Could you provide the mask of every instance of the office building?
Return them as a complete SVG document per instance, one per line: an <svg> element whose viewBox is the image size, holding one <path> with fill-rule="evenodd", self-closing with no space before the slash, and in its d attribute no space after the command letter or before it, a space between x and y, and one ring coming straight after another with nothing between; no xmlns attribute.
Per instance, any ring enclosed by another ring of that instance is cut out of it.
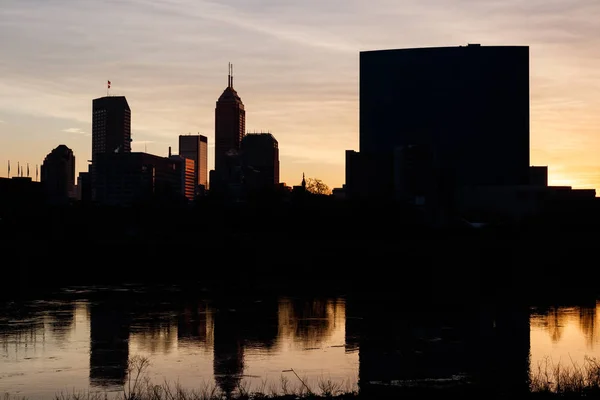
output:
<svg viewBox="0 0 600 400"><path fill-rule="evenodd" d="M111 153L99 154L95 162L96 167L96 193L95 202L105 205L128 206L144 203L169 202L177 202L182 200L181 177L181 161L144 153L135 153Z"/></svg>
<svg viewBox="0 0 600 400"><path fill-rule="evenodd" d="M241 148L241 155L244 172L243 172L245 183L249 189L255 189L266 188L273 189L279 182L279 155L278 142L271 133L256 133L247 135L242 139Z"/></svg>
<svg viewBox="0 0 600 400"><path fill-rule="evenodd" d="M131 152L131 111L125 96L109 96L95 99L94 98L92 106L93 110L92 121L92 160L94 160L97 154L118 152L123 153Z"/></svg>
<svg viewBox="0 0 600 400"><path fill-rule="evenodd" d="M216 103L215 114L215 177L220 181L226 184L232 179L231 175L236 173L238 165L238 161L237 157L239 152L242 139L245 134L245 107L240 97L233 86L233 80L232 67L230 63L229 69L228 84Z"/></svg>
<svg viewBox="0 0 600 400"><path fill-rule="evenodd" d="M375 164L359 174L360 178L347 177L347 184L367 186L384 177L382 184L392 187L399 182L408 183L412 178L395 179L394 172L381 170L376 164L382 159L390 159L392 165L402 165L401 161L393 162L395 155L406 160L407 152L397 151L414 147L431 159L432 183L443 192L453 192L457 187L523 185L529 182L529 129L530 119L529 96L529 48L525 46L469 46L368 51L360 52L360 153ZM397 189L381 188L377 192L399 193Z"/></svg>
<svg viewBox="0 0 600 400"><path fill-rule="evenodd" d="M53 204L63 204L68 202L76 197L75 188L75 157L72 150L66 146L61 144L50 152L45 158L41 167L41 180L45 193L47 201Z"/></svg>
<svg viewBox="0 0 600 400"><path fill-rule="evenodd" d="M90 203L92 199L91 194L92 193L91 186L91 177L89 172L80 172L77 181L77 199L84 203Z"/></svg>
<svg viewBox="0 0 600 400"><path fill-rule="evenodd" d="M179 155L170 155L168 158L180 164L180 190L181 195L189 201L193 201L198 191L196 183L196 170L195 163L193 159L186 158Z"/></svg>
<svg viewBox="0 0 600 400"><path fill-rule="evenodd" d="M206 189L208 188L208 140L206 136L200 135L179 135L179 155L187 159L193 160L195 164L195 187L202 186ZM197 194L198 189L195 189Z"/></svg>
<svg viewBox="0 0 600 400"><path fill-rule="evenodd" d="M93 201L100 201L97 192L98 185L96 173L96 160L100 154L117 153L131 153L131 111L125 96L108 96L100 98L94 99L92 106L92 163L90 167L91 196Z"/></svg>

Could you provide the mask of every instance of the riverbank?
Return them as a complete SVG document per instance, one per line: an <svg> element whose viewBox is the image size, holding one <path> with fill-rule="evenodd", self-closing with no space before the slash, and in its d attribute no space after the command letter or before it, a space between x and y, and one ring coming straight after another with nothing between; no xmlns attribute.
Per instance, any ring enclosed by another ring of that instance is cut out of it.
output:
<svg viewBox="0 0 600 400"><path fill-rule="evenodd" d="M258 391L237 393L228 396L221 393L213 393L208 389L186 390L177 386L163 383L152 387L143 389L135 393L116 393L110 394L103 392L60 392L47 400L187 400L340 400L417 399L449 399L458 398L467 400L484 399L511 400L515 398L514 394L504 393L493 390L483 391L471 389L408 389L380 390L375 392L365 393L352 392L346 393L308 393L307 391L291 392L285 395ZM600 398L600 391L591 391L568 393L553 393L547 392L525 393L519 395L518 399L543 400L588 398L589 399ZM31 400L25 397L7 393L3 396L3 400Z"/></svg>
<svg viewBox="0 0 600 400"><path fill-rule="evenodd" d="M133 283L169 283L187 286L191 290L210 288L218 292L286 290L309 291L323 288L372 293L392 292L397 296L435 303L452 301L459 304L479 299L490 301L498 297L521 303L570 299L595 288L594 283L600 276L600 270L589 268L589 260L596 256L596 245L600 239L600 225L593 219L548 218L519 224L475 228L459 224L441 228L429 227L417 212L387 207L358 209L330 203L317 206L261 208L167 209L49 209L8 216L0 223L0 250L3 254L2 275L4 283L0 296L5 299L44 293L69 285L103 285Z"/></svg>

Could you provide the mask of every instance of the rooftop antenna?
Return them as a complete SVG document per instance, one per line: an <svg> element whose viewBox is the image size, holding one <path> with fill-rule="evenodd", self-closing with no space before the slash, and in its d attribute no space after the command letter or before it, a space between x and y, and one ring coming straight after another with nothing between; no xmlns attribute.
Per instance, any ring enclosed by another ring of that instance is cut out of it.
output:
<svg viewBox="0 0 600 400"><path fill-rule="evenodd" d="M232 76L231 74L232 70L232 66L231 63L228 63L228 87L231 87L232 80Z"/></svg>
<svg viewBox="0 0 600 400"><path fill-rule="evenodd" d="M109 92L111 87L111 81L109 80L107 80L107 96L109 96Z"/></svg>
<svg viewBox="0 0 600 400"><path fill-rule="evenodd" d="M231 80L230 87L233 88L233 78L234 80L233 71L233 64L230 64L230 70Z"/></svg>

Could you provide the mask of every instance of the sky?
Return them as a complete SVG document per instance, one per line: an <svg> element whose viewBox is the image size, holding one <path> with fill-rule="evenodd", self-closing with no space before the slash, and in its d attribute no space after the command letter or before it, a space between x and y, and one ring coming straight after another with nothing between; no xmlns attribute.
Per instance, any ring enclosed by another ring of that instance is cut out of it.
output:
<svg viewBox="0 0 600 400"><path fill-rule="evenodd" d="M270 131L280 143L281 180L292 186L300 183L303 175L322 180L332 188L344 184L345 149L358 150L358 85L359 51L390 48L454 46L476 43L484 45L530 45L531 103L531 165L549 165L549 184L600 189L600 23L600 1L592 0L123 0L0 0L0 176L6 176L9 159L14 173L17 162L30 164L31 172L56 145L65 144L75 152L78 172L86 170L91 154L91 99L106 95L106 80L112 81L111 95L125 95L132 110L132 149L166 156L170 145L176 154L179 134L202 133L209 139L209 169L214 165L214 104L227 84L228 62L234 63L234 85L246 106L246 127L248 132Z"/></svg>

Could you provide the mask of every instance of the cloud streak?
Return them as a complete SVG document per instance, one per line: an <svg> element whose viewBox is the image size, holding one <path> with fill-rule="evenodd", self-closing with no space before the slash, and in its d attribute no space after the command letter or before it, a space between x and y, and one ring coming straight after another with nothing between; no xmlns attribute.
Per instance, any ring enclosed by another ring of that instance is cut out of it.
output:
<svg viewBox="0 0 600 400"><path fill-rule="evenodd" d="M90 136L92 135L84 131L79 128L66 128L68 129L63 129L63 132L77 134L86 136Z"/></svg>

